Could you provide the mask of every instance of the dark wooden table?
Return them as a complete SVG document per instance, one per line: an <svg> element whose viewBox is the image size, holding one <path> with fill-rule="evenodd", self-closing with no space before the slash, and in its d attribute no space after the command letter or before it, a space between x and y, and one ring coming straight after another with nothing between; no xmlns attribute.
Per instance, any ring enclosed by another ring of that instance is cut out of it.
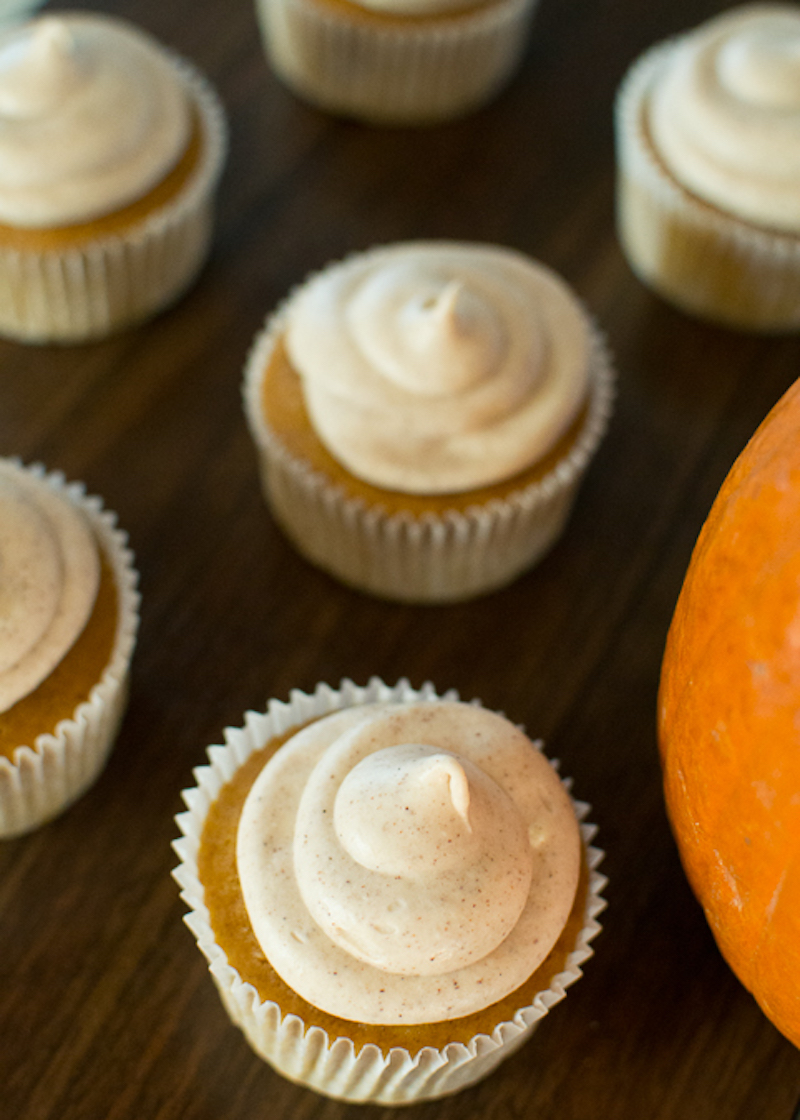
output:
<svg viewBox="0 0 800 1120"><path fill-rule="evenodd" d="M683 876L663 810L654 728L656 687L664 638L693 542L719 484L752 430L800 371L800 340L754 338L700 324L669 308L635 281L614 236L612 101L627 64L646 46L725 7L716 0L543 0L521 74L493 105L461 122L424 130L380 130L330 118L299 103L276 82L263 57L250 0L110 0L89 6L128 16L198 63L214 81L230 111L231 151L220 193L216 242L209 265L188 298L152 323L95 345L61 349L0 343L0 453L40 461L84 482L118 512L138 557L144 606L129 711L109 767L91 792L60 819L25 839L0 845L0 1117L4 1120L242 1120L373 1115L290 1085L257 1059L226 1017L183 917L171 871L180 791L224 728L272 697L341 677L428 680L503 711L545 740L599 823L609 906L585 976L524 1049L488 1080L454 1098L418 1107L425 1118L534 1117L544 1120L789 1120L800 1092L800 1055L769 1023L723 962ZM567 533L546 561L507 590L466 605L435 608L389 605L345 589L301 560L275 528L262 501L240 405L240 373L248 347L266 312L307 272L352 249L409 237L481 239L519 247L565 274L604 326L621 371L618 404L609 434L587 477Z"/></svg>

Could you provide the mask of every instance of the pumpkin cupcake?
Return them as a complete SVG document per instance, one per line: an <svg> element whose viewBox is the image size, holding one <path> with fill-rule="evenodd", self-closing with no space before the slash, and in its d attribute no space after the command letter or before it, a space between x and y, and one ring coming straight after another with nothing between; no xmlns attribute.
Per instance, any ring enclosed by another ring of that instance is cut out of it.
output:
<svg viewBox="0 0 800 1120"><path fill-rule="evenodd" d="M637 275L675 305L693 314L725 325L763 331L784 331L800 329L800 10L796 5L754 5L728 11L687 34L654 47L634 64L622 85L617 102L618 184L618 229L623 248Z"/></svg>
<svg viewBox="0 0 800 1120"><path fill-rule="evenodd" d="M46 15L0 33L0 332L26 342L74 342L96 338L154 314L178 298L195 277L207 254L211 230L213 193L225 155L225 122L219 101L207 82L187 63L168 52L148 35L122 20L93 14Z"/></svg>
<svg viewBox="0 0 800 1120"><path fill-rule="evenodd" d="M257 1053L287 1077L335 1098L397 1105L448 1095L485 1076L529 1037L538 1022L578 977L597 931L604 879L594 870L602 854L588 844L595 830L580 822L589 808L573 800L540 749L505 718L449 694L440 700L429 685L417 692L402 681L392 689L374 679L367 688L319 686L313 695L294 692L288 705L272 701L265 714L248 713L244 729L226 731L226 745L209 750L210 765L197 770L198 787L183 793L190 810L177 818L184 836L175 844L182 861L175 874L191 912L186 919L207 959L224 1004Z"/></svg>
<svg viewBox="0 0 800 1120"><path fill-rule="evenodd" d="M536 0L260 0L256 4L268 58L279 77L300 96L329 111L377 123L412 124L431 123L467 113L492 97L514 73L524 48Z"/></svg>
<svg viewBox="0 0 800 1120"><path fill-rule="evenodd" d="M115 527L115 516L104 511L99 499L87 497L81 484L66 484L59 473L45 474L40 467L26 468L11 460L0 460L0 559L3 624L0 645L0 839L23 834L58 814L91 785L106 761L125 706L129 666L138 622L137 577L125 535Z"/></svg>
<svg viewBox="0 0 800 1120"><path fill-rule="evenodd" d="M266 324L251 353L245 375L245 412L259 453L264 490L276 518L304 556L350 585L387 598L442 603L467 598L506 584L543 555L560 535L584 472L604 432L611 408L612 374L602 342L584 310L563 281L545 267L516 252L496 246L445 242L412 242L371 250L329 267L301 286Z"/></svg>

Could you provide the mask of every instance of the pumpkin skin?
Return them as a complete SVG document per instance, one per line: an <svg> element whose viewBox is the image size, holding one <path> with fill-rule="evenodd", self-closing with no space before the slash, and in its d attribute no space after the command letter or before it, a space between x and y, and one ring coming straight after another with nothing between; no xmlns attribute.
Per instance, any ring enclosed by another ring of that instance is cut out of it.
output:
<svg viewBox="0 0 800 1120"><path fill-rule="evenodd" d="M796 1046L800 1046L800 380L772 410L735 463L717 497L695 547L667 638L659 691L659 741L668 814L688 879L704 910L722 954L767 1015Z"/></svg>

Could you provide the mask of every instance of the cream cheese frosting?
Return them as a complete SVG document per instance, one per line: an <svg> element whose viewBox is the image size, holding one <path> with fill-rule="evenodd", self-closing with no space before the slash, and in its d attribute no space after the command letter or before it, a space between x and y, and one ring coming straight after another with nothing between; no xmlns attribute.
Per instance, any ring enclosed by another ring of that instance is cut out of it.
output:
<svg viewBox="0 0 800 1120"><path fill-rule="evenodd" d="M557 940L573 905L580 870L581 839L571 800L549 762L524 734L501 716L455 700L404 703L376 703L337 712L302 728L269 760L248 794L237 831L237 863L244 899L255 936L273 967L309 1003L339 1017L370 1023L396 1024L440 1021L474 1012L515 990L538 967Z"/></svg>
<svg viewBox="0 0 800 1120"><path fill-rule="evenodd" d="M591 339L583 310L564 282L544 266L512 250L490 245L449 242L408 242L360 253L321 272L298 290L286 308L286 345L291 363L300 376L310 419L322 443L350 473L378 487L410 493L460 492L507 479L542 459L568 429L586 399Z"/></svg>
<svg viewBox="0 0 800 1120"><path fill-rule="evenodd" d="M676 179L700 198L740 218L775 230L800 232L800 8L796 5L752 5L725 13L678 40L665 55L663 67L650 96L649 125L655 148Z"/></svg>
<svg viewBox="0 0 800 1120"><path fill-rule="evenodd" d="M45 680L79 637L91 613L98 589L100 569L96 545L87 521L78 508L38 478L6 462L0 464L0 712L6 711Z"/></svg>
<svg viewBox="0 0 800 1120"><path fill-rule="evenodd" d="M94 15L43 16L0 35L0 222L17 227L51 228L84 222L117 209L144 195L169 173L187 147L191 126L187 96L166 52L145 33L119 20Z"/></svg>

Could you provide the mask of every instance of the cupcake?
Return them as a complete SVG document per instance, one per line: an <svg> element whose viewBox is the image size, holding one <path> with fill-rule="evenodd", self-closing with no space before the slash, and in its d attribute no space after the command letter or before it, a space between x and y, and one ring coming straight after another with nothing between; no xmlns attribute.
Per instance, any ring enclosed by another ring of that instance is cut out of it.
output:
<svg viewBox="0 0 800 1120"><path fill-rule="evenodd" d="M144 32L114 17L72 13L43 16L0 33L0 333L28 342L76 342L96 338L150 316L176 300L193 281L207 254L211 232L212 198L225 152L225 123L219 100L204 79L188 64L168 52Z"/></svg>
<svg viewBox="0 0 800 1120"><path fill-rule="evenodd" d="M724 325L767 332L790 331L800 327L800 8L796 5L753 5L728 11L687 34L654 47L633 65L620 89L616 115L618 154L618 227L622 246L635 273L665 298L687 312Z"/></svg>
<svg viewBox="0 0 800 1120"><path fill-rule="evenodd" d="M21 835L57 815L89 787L103 768L125 708L129 667L138 621L137 577L125 535L115 527L116 518L78 484L66 484L59 473L47 474L39 467L26 468L12 460L0 459L0 567L2 571L0 652L0 839Z"/></svg>
<svg viewBox="0 0 800 1120"><path fill-rule="evenodd" d="M299 95L323 109L375 123L402 124L432 123L467 113L492 97L511 76L519 63L537 0L303 0L255 0L267 56L278 76Z"/></svg>
<svg viewBox="0 0 800 1120"><path fill-rule="evenodd" d="M175 844L182 861L174 873L191 912L186 919L207 959L226 1009L256 1052L287 1077L334 1098L384 1104L408 1103L450 1094L485 1076L527 1039L539 1021L579 976L597 931L604 879L595 870L602 854L588 844L595 830L581 822L589 807L573 801L541 749L505 718L449 694L440 700L429 685L416 692L405 681L392 688L375 679L364 689L345 681L337 692L321 684L312 696L293 691L289 704L272 701L265 714L248 713L244 728L226 731L226 745L209 750L210 765L196 770L197 787L183 792L189 811L177 818L184 837Z"/></svg>
<svg viewBox="0 0 800 1120"><path fill-rule="evenodd" d="M265 492L276 519L306 558L352 586L392 599L432 603L465 599L506 584L543 555L561 534L581 478L605 429L611 406L612 376L605 350L593 325L568 287L552 271L514 251L489 245L411 241L358 254L327 268L300 287L267 322L250 355L245 376L245 411L259 455Z"/></svg>

